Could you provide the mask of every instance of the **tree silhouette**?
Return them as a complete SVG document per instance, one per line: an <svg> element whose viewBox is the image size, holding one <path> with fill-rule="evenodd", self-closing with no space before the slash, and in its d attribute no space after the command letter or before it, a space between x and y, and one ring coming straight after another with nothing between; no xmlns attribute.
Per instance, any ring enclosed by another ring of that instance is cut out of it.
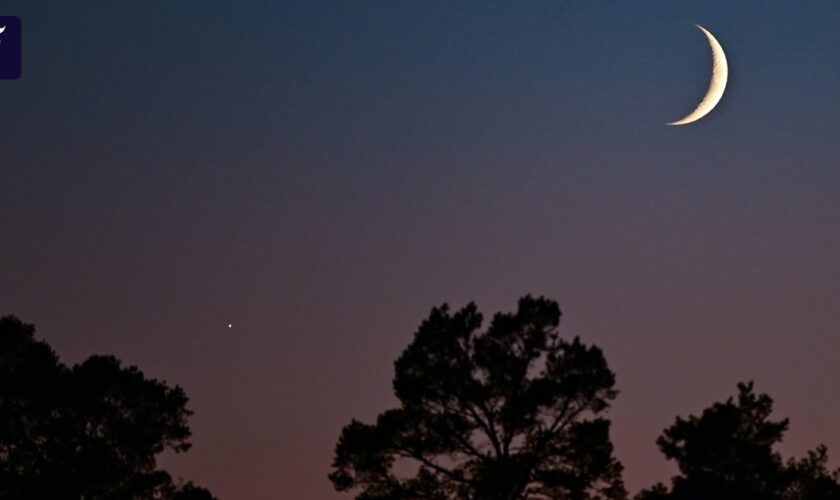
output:
<svg viewBox="0 0 840 500"><path fill-rule="evenodd" d="M565 340L556 334L561 314L555 301L527 296L520 300L515 314L496 314L486 332L480 332L482 317L473 303L452 314L446 305L433 309L395 365L394 391L401 405L380 415L374 425L353 421L343 429L336 448L331 480L338 491L359 490L358 499L370 500L399 499L469 499L498 500L563 498L579 500L625 498L620 469L609 438L609 422L602 415L616 395L614 374L610 371L600 349L584 345L579 339Z"/></svg>
<svg viewBox="0 0 840 500"><path fill-rule="evenodd" d="M673 477L670 490L661 483L637 496L638 500L691 500L714 499L763 500L815 500L840 498L840 486L837 481L839 473L827 471L827 451L822 446L802 460L785 463L773 447L782 440L789 423L787 419L771 421L772 400L768 395L756 395L752 384L739 384L737 400L730 398L703 411L700 417L678 418L656 442L665 456L677 463L681 475Z"/></svg>
<svg viewBox="0 0 840 500"><path fill-rule="evenodd" d="M206 489L196 486L190 482L178 487L174 488L169 495L169 500L216 500L214 496Z"/></svg>
<svg viewBox="0 0 840 500"><path fill-rule="evenodd" d="M840 499L840 470L829 471L827 466L828 460L827 450L825 446L819 446L816 450L808 452L808 456L800 460L790 460L787 465L788 484L781 496L782 500L825 500Z"/></svg>
<svg viewBox="0 0 840 500"><path fill-rule="evenodd" d="M69 367L61 363L49 345L34 338L34 327L10 316L0 318L0 498L24 500L137 499L214 499L208 491L188 483L182 486L177 486L167 472L156 469L156 456L164 451L183 452L190 448L187 420L191 413L186 407L187 398L182 389L146 377L135 367L124 368L115 357L93 356L82 363Z"/></svg>

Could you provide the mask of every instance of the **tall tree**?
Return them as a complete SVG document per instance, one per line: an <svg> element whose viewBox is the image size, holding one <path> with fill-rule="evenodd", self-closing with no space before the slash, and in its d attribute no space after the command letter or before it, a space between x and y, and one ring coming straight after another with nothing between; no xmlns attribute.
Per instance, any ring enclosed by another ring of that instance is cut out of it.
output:
<svg viewBox="0 0 840 500"><path fill-rule="evenodd" d="M774 448L782 440L789 423L787 419L772 420L772 399L764 394L756 394L752 383L738 385L738 399L730 398L703 411L699 417L678 418L657 441L660 449L667 458L675 461L681 473L674 477L670 488L660 484L638 495L638 500L692 500L715 499L761 500L822 500L840 497L839 473L827 471L827 450L822 446L801 461L791 460L786 463Z"/></svg>
<svg viewBox="0 0 840 500"><path fill-rule="evenodd" d="M481 333L482 317L473 303L452 314L446 305L433 309L395 365L394 390L401 406L381 413L374 425L353 421L341 431L330 478L338 491L358 491L358 500L435 499L523 500L528 499L613 499L626 497L621 477L621 466L614 457L609 435L610 422L602 416L616 395L614 374L610 371L600 349L585 345L577 338L566 340L557 333L561 312L555 301L528 296L520 299L516 313L495 315L488 329Z"/></svg>
<svg viewBox="0 0 840 500"><path fill-rule="evenodd" d="M137 367L124 368L115 357L94 356L79 364L69 367L61 363L49 345L34 338L34 327L10 316L0 318L0 499L52 499L57 500L195 498L213 498L210 493L189 483L183 487L176 486L167 472L157 469L156 456L167 449L176 453L188 450L190 433L187 420L191 413L186 407L187 398L182 389L145 377Z"/></svg>

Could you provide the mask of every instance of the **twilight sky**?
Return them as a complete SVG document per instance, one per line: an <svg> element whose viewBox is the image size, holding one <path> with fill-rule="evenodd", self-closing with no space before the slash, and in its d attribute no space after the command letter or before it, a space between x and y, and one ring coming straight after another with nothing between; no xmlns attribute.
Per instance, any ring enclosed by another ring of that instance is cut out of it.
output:
<svg viewBox="0 0 840 500"><path fill-rule="evenodd" d="M514 309L517 297L529 293L556 298L565 312L561 331L602 346L622 390L612 412L614 440L631 492L672 474L653 441L672 420L732 394L738 381L751 380L776 400L777 414L793 420L782 452L799 454L824 442L840 466L836 367L840 359L840 14L836 2L291 2L64 2L47 5L19 1L2 10L23 19L23 77L0 83L0 232L0 311L33 323L67 363L109 352L153 376L183 386L191 399L194 449L164 464L227 499L340 499L326 478L338 432L352 417L369 420L395 403L390 391L393 363L433 304L476 302L484 313ZM687 127L663 126L693 110L707 88L712 63L707 41L693 23L707 26L727 51L731 78L722 102L707 118Z"/></svg>

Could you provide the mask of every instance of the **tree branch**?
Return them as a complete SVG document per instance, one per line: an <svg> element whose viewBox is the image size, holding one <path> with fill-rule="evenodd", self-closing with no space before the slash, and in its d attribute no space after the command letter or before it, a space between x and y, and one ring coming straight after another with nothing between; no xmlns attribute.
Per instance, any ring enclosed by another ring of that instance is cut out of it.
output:
<svg viewBox="0 0 840 500"><path fill-rule="evenodd" d="M408 458L414 459L418 461L437 472L442 474L454 481L469 485L472 482L448 469L445 468L426 458L420 453L413 450L402 450L401 456Z"/></svg>

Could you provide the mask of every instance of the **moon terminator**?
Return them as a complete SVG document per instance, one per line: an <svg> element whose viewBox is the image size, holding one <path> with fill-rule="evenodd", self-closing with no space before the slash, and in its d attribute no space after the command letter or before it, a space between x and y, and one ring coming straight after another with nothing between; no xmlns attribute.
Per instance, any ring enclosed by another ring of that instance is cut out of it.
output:
<svg viewBox="0 0 840 500"><path fill-rule="evenodd" d="M700 25L696 25L704 34L707 38L712 50L713 60L713 69L710 84L706 94L703 99L693 111L681 119L667 124L671 126L680 125L685 125L696 121L702 118L712 111L722 98L728 79L728 66L725 54L722 47L716 39L710 32Z"/></svg>

